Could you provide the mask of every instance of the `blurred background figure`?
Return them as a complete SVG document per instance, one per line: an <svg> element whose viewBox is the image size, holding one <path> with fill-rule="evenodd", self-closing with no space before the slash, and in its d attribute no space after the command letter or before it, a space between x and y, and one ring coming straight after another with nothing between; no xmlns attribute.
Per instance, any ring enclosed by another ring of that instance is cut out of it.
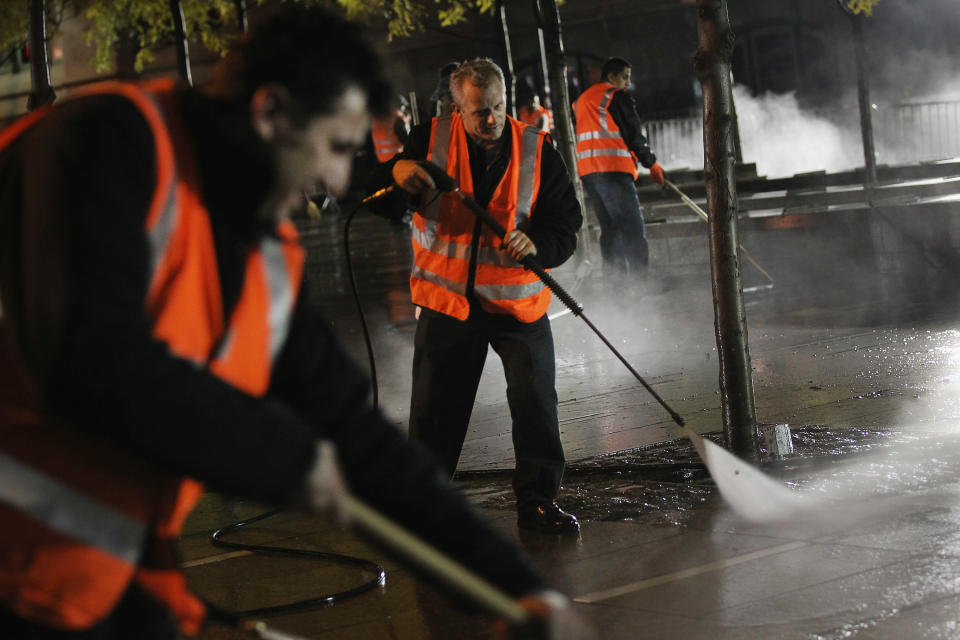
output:
<svg viewBox="0 0 960 640"><path fill-rule="evenodd" d="M441 67L438 72L439 76L437 85L430 99L435 104L434 115L439 116L449 115L453 110L453 99L449 82L450 75L459 67L459 62L449 62Z"/></svg>
<svg viewBox="0 0 960 640"><path fill-rule="evenodd" d="M386 162L402 151L408 137L411 125L411 112L408 100L401 95L397 95L397 105L385 116L374 118L371 124L371 134L376 158L378 162Z"/></svg>
<svg viewBox="0 0 960 640"><path fill-rule="evenodd" d="M538 128L539 130L550 133L553 127L552 122L552 115L541 103L540 97L527 81L518 84L517 91L517 117L520 121Z"/></svg>

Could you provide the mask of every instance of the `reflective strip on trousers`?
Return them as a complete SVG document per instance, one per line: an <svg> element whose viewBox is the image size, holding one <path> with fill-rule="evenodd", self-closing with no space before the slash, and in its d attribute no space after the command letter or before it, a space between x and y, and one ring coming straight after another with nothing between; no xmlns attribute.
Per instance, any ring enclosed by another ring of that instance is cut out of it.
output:
<svg viewBox="0 0 960 640"><path fill-rule="evenodd" d="M632 157L628 149L592 149L578 152L577 156L578 160L602 156L611 156Z"/></svg>
<svg viewBox="0 0 960 640"><path fill-rule="evenodd" d="M66 536L97 548L130 564L136 564L145 544L147 529L145 524L37 471L4 453L0 453L0 500L22 511L56 531ZM3 526L13 526L11 522Z"/></svg>

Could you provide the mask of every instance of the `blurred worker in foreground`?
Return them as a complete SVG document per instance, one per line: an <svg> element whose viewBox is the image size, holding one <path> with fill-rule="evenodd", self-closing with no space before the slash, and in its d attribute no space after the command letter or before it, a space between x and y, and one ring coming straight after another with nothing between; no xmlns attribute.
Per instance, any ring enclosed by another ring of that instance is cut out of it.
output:
<svg viewBox="0 0 960 640"><path fill-rule="evenodd" d="M338 456L350 490L515 597L541 593L546 584L509 543L483 523L447 484L430 458L367 403L368 385L308 300L302 282L304 252L289 218L319 181L335 194L346 189L352 157L369 132L370 112L384 109L389 91L376 56L354 27L324 12L301 9L281 12L227 55L207 93L175 88L171 82L103 84L18 122L0 133L0 498L0 635L6 640L61 638L157 640L198 633L206 607L187 590L174 549L181 525L202 491L199 481L222 493L309 509L337 509L346 491L333 454ZM564 624L571 611L535 595L552 620Z"/></svg>
<svg viewBox="0 0 960 640"><path fill-rule="evenodd" d="M422 195L413 222L414 265L411 277L412 302L421 308L415 339L410 426L410 436L435 452L451 477L457 466L489 345L501 356L506 377L516 462L514 485L518 508L518 527L548 532L577 531L577 518L561 510L555 502L564 470L564 455L559 434L553 338L546 313L552 294L535 275L518 262L529 254L546 268L558 267L573 254L582 217L571 181L560 156L544 133L507 116L503 72L490 59L465 61L449 78L456 113L413 129L407 145L392 169L392 178L406 193ZM426 159L442 168L509 232L504 243L451 194L436 194L434 181L417 161Z"/></svg>
<svg viewBox="0 0 960 640"><path fill-rule="evenodd" d="M649 262L648 244L645 235L643 215L634 183L638 176L637 162L649 170L651 178L657 184L664 184L664 174L642 133L641 122L631 95L624 90L631 84L631 65L623 58L609 58L603 66L601 73L602 80L582 93L574 104L577 139L577 171L594 206L601 230L600 242L606 283L611 291L618 295L640 290L644 283Z"/></svg>

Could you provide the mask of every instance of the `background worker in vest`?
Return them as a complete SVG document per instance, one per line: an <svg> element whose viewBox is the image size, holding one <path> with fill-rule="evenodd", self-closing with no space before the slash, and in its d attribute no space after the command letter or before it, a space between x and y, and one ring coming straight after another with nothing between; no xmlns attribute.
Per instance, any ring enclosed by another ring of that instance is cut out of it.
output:
<svg viewBox="0 0 960 640"><path fill-rule="evenodd" d="M450 115L454 108L452 95L450 91L449 77L455 71L459 64L458 62L449 62L438 69L438 82L436 87L429 100L434 103L434 116L443 116Z"/></svg>
<svg viewBox="0 0 960 640"><path fill-rule="evenodd" d="M531 254L546 268L559 266L573 254L582 217L573 187L560 156L543 133L507 116L503 71L488 58L464 61L449 79L456 109L453 115L413 129L407 145L392 169L392 178L405 192L423 195L413 221L414 261L411 284L413 302L421 308L415 340L409 435L435 452L450 476L456 469L489 345L503 360L516 461L514 484L518 507L518 527L550 532L577 531L577 520L555 504L565 464L558 426L553 340L546 312L550 291L517 261ZM416 161L426 159L441 167L509 230L504 244L450 194L436 196L432 179Z"/></svg>
<svg viewBox="0 0 960 640"><path fill-rule="evenodd" d="M542 131L550 133L552 129L552 120L550 112L541 104L540 97L530 85L528 82L523 82L518 86L517 93L517 100L518 104L517 115L517 119L525 123L535 127Z"/></svg>
<svg viewBox="0 0 960 640"><path fill-rule="evenodd" d="M140 85L114 83L61 102L0 132L0 523L0 635L5 640L167 640L199 631L205 607L187 591L174 549L180 526L202 489L193 477L217 492L312 510L335 508L348 489L515 597L529 594L548 609L549 622L564 625L572 610L550 605L543 579L449 487L430 457L369 405L367 381L336 341L326 321L310 303L302 284L303 252L289 218L318 181L335 194L346 190L352 157L369 132L370 112L384 109L389 91L377 57L355 27L323 11L291 7L272 17L227 55L206 92L177 88L169 81Z"/></svg>
<svg viewBox="0 0 960 640"><path fill-rule="evenodd" d="M631 66L625 59L613 57L607 60L601 70L602 80L579 95L574 107L576 117L578 173L594 207L601 229L600 241L604 279L608 290L618 295L641 291L645 284L649 259L648 245L645 235L643 215L634 183L638 176L637 162L649 170L651 179L658 184L664 184L664 174L642 132L641 122L631 95L624 90L631 84Z"/></svg>
<svg viewBox="0 0 960 640"><path fill-rule="evenodd" d="M411 119L409 103L403 96L397 96L396 100L398 104L392 113L382 116L374 117L371 124L371 137L377 162L387 162L403 149L404 144L408 137L411 124Z"/></svg>

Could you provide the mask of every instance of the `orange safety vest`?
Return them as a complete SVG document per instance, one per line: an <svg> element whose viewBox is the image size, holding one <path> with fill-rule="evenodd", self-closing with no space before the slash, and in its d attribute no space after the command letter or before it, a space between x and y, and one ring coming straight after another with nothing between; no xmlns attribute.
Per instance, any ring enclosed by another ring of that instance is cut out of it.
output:
<svg viewBox="0 0 960 640"><path fill-rule="evenodd" d="M472 250L471 246L476 216L451 193L427 193L424 200L427 204L414 214L412 238L414 261L411 277L412 303L463 320L469 316L469 307L466 292ZM501 242L494 232L484 226L479 240L476 271L474 279L474 295L487 312L512 315L522 322L534 322L544 315L550 303L550 292L536 276L500 249ZM523 229L534 211L539 190L542 150L546 134L507 116L512 135L509 164L487 207L488 212L508 231L517 228ZM441 167L457 181L462 192L472 197L473 189L466 134L460 115L454 115L433 118L427 159Z"/></svg>
<svg viewBox="0 0 960 640"><path fill-rule="evenodd" d="M546 118L548 132L553 129L552 113L541 105L534 109L530 109L527 105L522 105L518 114L518 119L523 122L530 125L537 126L541 116L545 116Z"/></svg>
<svg viewBox="0 0 960 640"><path fill-rule="evenodd" d="M175 544L183 523L202 492L200 483L159 470L126 449L84 434L44 413L38 404L35 383L18 359L10 321L0 319L0 358L4 369L0 383L0 558L0 604L21 617L54 628L77 631L90 628L108 616L133 580L172 612L184 634L198 633L206 611L202 603L190 593L176 559ZM303 252L292 224L284 221L277 229L277 238L267 237L248 252L243 290L228 321L223 316L219 278L209 215L203 204L192 154L173 111L173 82L161 81L140 85L107 82L83 92L124 96L140 110L152 130L156 151L156 187L145 224L151 267L145 311L152 322L152 337L167 344L171 353L211 372L240 390L257 397L266 394L274 360L284 340L302 275ZM0 135L0 150L40 117L32 114L26 126L17 124L13 134Z"/></svg>
<svg viewBox="0 0 960 640"><path fill-rule="evenodd" d="M592 86L581 94L575 103L577 138L577 167L578 175L582 176L598 172L622 172L631 174L635 181L638 176L637 162L620 134L620 130L613 118L609 115L607 108L617 90L611 83L601 82Z"/></svg>
<svg viewBox="0 0 960 640"><path fill-rule="evenodd" d="M403 117L399 113L392 116L374 119L371 124L371 131L374 147L378 162L386 162L402 151L404 147L403 143L396 134L394 125L397 117Z"/></svg>

